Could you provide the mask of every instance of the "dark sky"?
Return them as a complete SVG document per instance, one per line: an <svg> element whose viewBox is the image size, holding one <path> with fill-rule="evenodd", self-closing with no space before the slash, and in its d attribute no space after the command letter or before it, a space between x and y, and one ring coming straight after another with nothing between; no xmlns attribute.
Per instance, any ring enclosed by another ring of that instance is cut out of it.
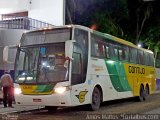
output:
<svg viewBox="0 0 160 120"><path fill-rule="evenodd" d="M92 14L99 11L113 11L111 10L116 9L116 6L119 0L66 0L66 20L67 18L66 22L68 23L69 22L68 18L69 19L68 17L71 17L73 23L76 23L78 19L81 19L78 17L84 16L82 17L86 17L88 13Z"/></svg>

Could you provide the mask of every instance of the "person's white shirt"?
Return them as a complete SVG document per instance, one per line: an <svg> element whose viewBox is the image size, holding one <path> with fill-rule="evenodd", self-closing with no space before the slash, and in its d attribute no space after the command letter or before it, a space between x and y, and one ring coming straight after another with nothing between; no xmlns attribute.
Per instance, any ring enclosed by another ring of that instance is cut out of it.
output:
<svg viewBox="0 0 160 120"><path fill-rule="evenodd" d="M2 87L13 86L13 79L12 79L10 74L5 74L1 76L1 82L0 80L1 84Z"/></svg>

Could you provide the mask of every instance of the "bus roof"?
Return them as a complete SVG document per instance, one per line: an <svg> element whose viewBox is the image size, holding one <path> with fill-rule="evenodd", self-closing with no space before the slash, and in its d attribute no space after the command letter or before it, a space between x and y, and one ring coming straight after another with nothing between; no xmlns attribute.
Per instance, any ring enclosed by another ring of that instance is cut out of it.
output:
<svg viewBox="0 0 160 120"><path fill-rule="evenodd" d="M106 33L102 33L94 30L91 31L96 34L105 38L107 38L111 40L115 41L122 44L132 47L143 50L144 51L148 52L153 54L154 53L150 50L142 48L137 46L131 42L125 40L112 35Z"/></svg>
<svg viewBox="0 0 160 120"><path fill-rule="evenodd" d="M84 30L89 31L98 35L102 37L110 39L110 40L115 41L122 44L132 47L143 50L144 51L154 54L153 53L152 51L147 49L141 48L131 42L125 40L112 35L105 33L100 32L89 28L84 26L78 25L72 25L72 27L84 29Z"/></svg>
<svg viewBox="0 0 160 120"><path fill-rule="evenodd" d="M139 49L141 49L142 50L153 54L153 52L152 51L147 49L141 48L130 42L125 40L109 34L100 32L89 28L84 26L78 25L71 25L73 24L70 25L56 26L49 28L44 28L37 30L35 30L27 32L28 33L39 32L44 31L57 29L64 28L78 28L88 31L92 33L94 33L102 37L107 38L109 39L125 45Z"/></svg>

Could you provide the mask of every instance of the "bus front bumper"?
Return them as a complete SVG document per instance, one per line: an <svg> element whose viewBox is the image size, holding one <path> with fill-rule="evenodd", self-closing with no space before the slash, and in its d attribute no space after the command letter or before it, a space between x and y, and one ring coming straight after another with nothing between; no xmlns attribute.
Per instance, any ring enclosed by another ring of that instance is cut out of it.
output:
<svg viewBox="0 0 160 120"><path fill-rule="evenodd" d="M37 106L35 105L40 106L72 106L71 103L70 91L66 91L65 93L61 94L56 93L48 95L27 95L19 94L15 94L15 100L17 105L28 105L35 106L33 105Z"/></svg>

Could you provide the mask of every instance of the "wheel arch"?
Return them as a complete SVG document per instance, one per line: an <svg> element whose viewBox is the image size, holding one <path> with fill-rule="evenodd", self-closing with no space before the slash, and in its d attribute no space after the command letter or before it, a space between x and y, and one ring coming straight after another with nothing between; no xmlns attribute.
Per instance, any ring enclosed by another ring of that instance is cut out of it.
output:
<svg viewBox="0 0 160 120"><path fill-rule="evenodd" d="M144 84L142 82L139 87L139 95L137 96L139 96L142 89L144 90L145 88Z"/></svg>
<svg viewBox="0 0 160 120"><path fill-rule="evenodd" d="M143 89L145 89L144 84L142 82L140 85L140 90L142 86Z"/></svg>
<svg viewBox="0 0 160 120"><path fill-rule="evenodd" d="M101 93L101 102L103 102L103 91L101 85L98 84L96 85L95 86L93 89L96 87L98 88Z"/></svg>
<svg viewBox="0 0 160 120"><path fill-rule="evenodd" d="M148 88L148 91L150 95L150 87L148 83L145 85L145 89Z"/></svg>

